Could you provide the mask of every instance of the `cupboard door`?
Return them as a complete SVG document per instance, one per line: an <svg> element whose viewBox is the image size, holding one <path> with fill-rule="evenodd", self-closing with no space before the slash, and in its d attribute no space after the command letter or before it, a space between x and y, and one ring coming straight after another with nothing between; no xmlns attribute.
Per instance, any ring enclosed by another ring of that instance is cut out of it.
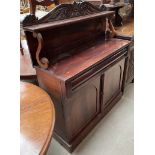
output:
<svg viewBox="0 0 155 155"><path fill-rule="evenodd" d="M102 76L102 95L103 93L102 98L103 104L102 108L106 107L115 97L117 97L122 90L122 86L123 74L124 70L125 58L124 58L108 69L106 70Z"/></svg>
<svg viewBox="0 0 155 155"><path fill-rule="evenodd" d="M66 103L65 106L65 118L67 127L67 131L69 139L71 139L76 135L90 122L91 122L94 117L98 114L100 110L99 104L99 100L100 82L100 78L98 75L98 77L94 79L90 79L89 82L83 84L79 86L81 88L77 88L70 98L68 98Z"/></svg>

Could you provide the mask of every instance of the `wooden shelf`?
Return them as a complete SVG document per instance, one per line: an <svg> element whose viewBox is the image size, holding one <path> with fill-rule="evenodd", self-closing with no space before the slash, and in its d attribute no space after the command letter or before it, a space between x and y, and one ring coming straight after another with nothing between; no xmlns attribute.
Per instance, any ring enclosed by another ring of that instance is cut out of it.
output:
<svg viewBox="0 0 155 155"><path fill-rule="evenodd" d="M68 19L62 20L51 22L39 24L30 26L23 27L24 30L27 31L25 30L33 32L34 31L41 31L47 29L45 30L50 29L51 29L67 25L70 25L71 24L80 22L85 21L99 17L108 17L113 15L114 13L114 11L106 11L102 12L89 15L76 17Z"/></svg>

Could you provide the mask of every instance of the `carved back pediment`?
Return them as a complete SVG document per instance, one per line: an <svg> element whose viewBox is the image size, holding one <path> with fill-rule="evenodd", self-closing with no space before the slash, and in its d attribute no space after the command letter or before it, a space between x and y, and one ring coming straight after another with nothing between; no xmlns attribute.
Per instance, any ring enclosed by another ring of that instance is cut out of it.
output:
<svg viewBox="0 0 155 155"><path fill-rule="evenodd" d="M89 2L82 1L80 2L75 2L72 4L61 4L56 7L52 10L46 15L43 17L39 19L34 15L30 14L31 15L26 16L22 23L23 26L25 26L37 24L51 22L61 20L67 19L75 17L83 16L88 15L95 13L98 13L103 11L99 8L89 3Z"/></svg>

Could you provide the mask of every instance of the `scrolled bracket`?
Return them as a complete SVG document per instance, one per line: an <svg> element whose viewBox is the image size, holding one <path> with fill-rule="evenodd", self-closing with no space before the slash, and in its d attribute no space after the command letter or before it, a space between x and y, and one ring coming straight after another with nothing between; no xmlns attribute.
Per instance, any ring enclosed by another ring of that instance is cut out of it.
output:
<svg viewBox="0 0 155 155"><path fill-rule="evenodd" d="M33 35L34 38L37 38L38 41L38 45L36 53L36 58L37 62L41 68L46 69L48 68L49 64L49 60L47 58L43 57L44 58L39 58L39 56L44 44L43 39L41 33L38 33L34 32Z"/></svg>
<svg viewBox="0 0 155 155"><path fill-rule="evenodd" d="M117 33L111 21L111 19L107 18L106 19L102 19L101 21L102 25L102 29L105 33L105 38L107 39L112 38L118 35L117 34Z"/></svg>
<svg viewBox="0 0 155 155"><path fill-rule="evenodd" d="M117 33L110 19L108 19L109 27L109 28L112 33L112 37L118 36L117 35Z"/></svg>

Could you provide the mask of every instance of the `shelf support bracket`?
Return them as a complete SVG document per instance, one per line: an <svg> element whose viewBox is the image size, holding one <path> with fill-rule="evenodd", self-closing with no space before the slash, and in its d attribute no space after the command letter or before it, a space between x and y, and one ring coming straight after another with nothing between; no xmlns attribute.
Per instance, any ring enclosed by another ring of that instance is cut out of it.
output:
<svg viewBox="0 0 155 155"><path fill-rule="evenodd" d="M37 62L41 68L46 69L47 69L49 64L49 60L48 59L44 57L40 58L40 56L39 56L42 49L44 45L44 43L41 33L39 33L33 32L33 36L35 39L36 37L38 41L38 45L36 53L36 58Z"/></svg>

